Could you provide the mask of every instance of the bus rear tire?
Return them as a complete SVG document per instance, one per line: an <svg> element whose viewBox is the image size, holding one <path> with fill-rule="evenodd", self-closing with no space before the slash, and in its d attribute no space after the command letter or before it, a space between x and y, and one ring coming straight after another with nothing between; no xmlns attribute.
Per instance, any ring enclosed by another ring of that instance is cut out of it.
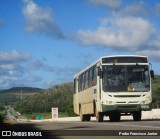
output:
<svg viewBox="0 0 160 139"><path fill-rule="evenodd" d="M134 121L141 121L142 112L140 111L136 111L134 112L133 113L133 117Z"/></svg>
<svg viewBox="0 0 160 139"><path fill-rule="evenodd" d="M85 115L82 114L82 108L80 106L80 119L81 121L85 121L86 117L85 119Z"/></svg>
<svg viewBox="0 0 160 139"><path fill-rule="evenodd" d="M90 121L91 120L91 116L89 115L85 115L85 119L86 121Z"/></svg>

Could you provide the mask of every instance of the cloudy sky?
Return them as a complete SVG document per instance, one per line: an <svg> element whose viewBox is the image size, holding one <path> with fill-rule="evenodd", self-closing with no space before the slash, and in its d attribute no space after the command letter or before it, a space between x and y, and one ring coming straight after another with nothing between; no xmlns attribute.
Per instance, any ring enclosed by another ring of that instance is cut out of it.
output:
<svg viewBox="0 0 160 139"><path fill-rule="evenodd" d="M0 3L0 89L10 88L16 86L24 86L37 87L46 89L60 83L72 81L74 74L93 62L97 59L102 56L129 54L147 55L152 64L156 74L160 74L160 0L1 0Z"/></svg>

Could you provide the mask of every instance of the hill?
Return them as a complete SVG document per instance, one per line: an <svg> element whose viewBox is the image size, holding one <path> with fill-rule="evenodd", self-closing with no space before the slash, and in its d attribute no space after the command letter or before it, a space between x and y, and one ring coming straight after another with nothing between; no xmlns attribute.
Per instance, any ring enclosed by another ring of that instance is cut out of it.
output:
<svg viewBox="0 0 160 139"><path fill-rule="evenodd" d="M43 91L43 90L39 88L25 87L15 87L8 89L0 90L0 103L5 104L13 104L18 101L22 99L24 99L28 97L36 94L42 91Z"/></svg>
<svg viewBox="0 0 160 139"><path fill-rule="evenodd" d="M52 107L58 107L59 111L61 112L65 112L71 108L72 111L73 109L73 97L74 89L73 84L71 81L70 83L66 83L54 86L55 87L50 88L47 90L45 90L40 93L33 96L29 97L25 100L18 102L15 106L16 110L17 110L22 113L31 112L50 112Z"/></svg>
<svg viewBox="0 0 160 139"><path fill-rule="evenodd" d="M40 91L44 90L43 89L30 87L12 87L12 88L1 90L0 89L0 93L21 93L19 92L23 91L23 93L29 93L27 92L32 93L34 93Z"/></svg>

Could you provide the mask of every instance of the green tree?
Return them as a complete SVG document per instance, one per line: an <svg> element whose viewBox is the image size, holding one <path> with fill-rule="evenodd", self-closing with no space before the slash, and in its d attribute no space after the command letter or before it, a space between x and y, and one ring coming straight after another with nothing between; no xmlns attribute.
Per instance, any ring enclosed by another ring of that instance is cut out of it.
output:
<svg viewBox="0 0 160 139"><path fill-rule="evenodd" d="M152 85L153 99L153 107L156 108L160 105L160 75L156 75L154 80L152 81Z"/></svg>
<svg viewBox="0 0 160 139"><path fill-rule="evenodd" d="M0 104L0 111L4 111L5 109L4 105Z"/></svg>
<svg viewBox="0 0 160 139"><path fill-rule="evenodd" d="M5 109L4 105L0 104L0 124L4 122L3 121L5 117Z"/></svg>
<svg viewBox="0 0 160 139"><path fill-rule="evenodd" d="M48 89L49 90L42 91L42 92L31 97L31 96L24 100L20 101L15 105L15 109L18 110L23 113L29 110L29 111L34 112L50 112L52 107L58 107L59 111L62 112L66 112L66 109L69 109L69 106L70 105L71 105L73 98L73 83L64 83L66 84L57 85L53 87ZM74 110L73 109L73 105L70 109Z"/></svg>

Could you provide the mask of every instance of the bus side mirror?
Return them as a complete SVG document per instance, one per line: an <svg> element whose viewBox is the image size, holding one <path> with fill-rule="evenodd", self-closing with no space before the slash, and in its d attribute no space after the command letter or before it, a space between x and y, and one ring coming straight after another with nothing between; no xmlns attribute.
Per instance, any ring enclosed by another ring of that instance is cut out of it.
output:
<svg viewBox="0 0 160 139"><path fill-rule="evenodd" d="M150 74L152 79L154 79L154 71L152 70L150 70Z"/></svg>

